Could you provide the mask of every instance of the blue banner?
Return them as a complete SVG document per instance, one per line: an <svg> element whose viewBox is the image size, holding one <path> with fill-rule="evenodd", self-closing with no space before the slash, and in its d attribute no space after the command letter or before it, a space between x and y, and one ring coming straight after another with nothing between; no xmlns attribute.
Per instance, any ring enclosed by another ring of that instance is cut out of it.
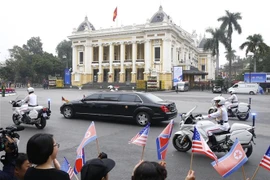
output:
<svg viewBox="0 0 270 180"><path fill-rule="evenodd" d="M68 68L66 68L65 71L65 85L69 85L71 84L70 80L71 82L71 76L70 72Z"/></svg>
<svg viewBox="0 0 270 180"><path fill-rule="evenodd" d="M183 72L182 67L178 66L174 66L173 69L173 86L176 86L178 82L184 81L183 80Z"/></svg>
<svg viewBox="0 0 270 180"><path fill-rule="evenodd" d="M266 73L245 73L244 76L244 81L247 82L261 83L265 83L266 81Z"/></svg>

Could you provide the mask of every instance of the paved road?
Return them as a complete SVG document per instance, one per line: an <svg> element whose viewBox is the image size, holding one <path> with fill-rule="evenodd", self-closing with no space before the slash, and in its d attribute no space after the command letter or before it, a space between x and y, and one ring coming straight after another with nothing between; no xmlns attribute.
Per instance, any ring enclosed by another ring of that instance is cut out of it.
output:
<svg viewBox="0 0 270 180"><path fill-rule="evenodd" d="M52 105L52 116L44 130L38 130L33 126L26 126L25 130L20 132L21 140L19 147L20 151L25 152L26 144L27 140L34 134L38 132L49 133L54 134L56 141L60 144L60 148L58 158L61 162L64 156L73 164L76 156L75 152L86 130L90 124L91 120L81 118L69 120L63 118L59 112L59 108L62 104L61 95L70 100L81 98L86 95L94 92L86 89L81 91L68 89L60 90L50 90L36 89L36 92L39 96L39 104L46 105L47 99L51 99ZM134 124L124 120L115 122L100 120L95 120L99 146L100 150L106 152L110 157L116 161L117 165L110 174L110 179L125 180L130 179L130 175L135 164L141 159L142 148L136 145L128 144L128 142L141 128ZM262 157L270 143L269 124L270 96L265 95L261 96L238 95L240 101L247 102L249 97L252 97L252 111L257 113L256 129L257 137L255 141L254 151L249 160L244 166L246 171L247 176L251 176L255 170ZM176 103L179 113L186 112L196 105L198 106L194 113L206 113L211 105L210 101L216 95L205 91L203 92L186 92L177 94L173 92L155 92L155 94L164 99L168 100L172 100ZM191 152L183 153L176 151L170 142L167 154L167 158L168 180L183 180L189 168ZM204 155L194 154L193 169L196 171L197 179L204 180L223 180L210 165L211 160ZM150 133L144 155L144 160L152 160L156 161L156 150L155 139L167 124L167 121L158 125L151 126ZM11 106L8 101L15 98L15 96L8 96L10 97L0 98L0 126L5 127L13 124L11 120L12 111ZM97 149L95 141L87 145L85 150L86 154L86 160L97 156ZM269 172L261 168L259 171L256 179L261 180L269 180L270 176ZM228 179L233 180L237 180L242 179L241 169L230 176ZM25 90L18 90L17 94L24 96ZM231 119L230 123L241 122L236 119ZM249 120L241 123L251 124L251 117ZM178 123L174 128L174 132L178 130ZM221 152L218 157L224 156ZM176 124L180 119L176 118Z"/></svg>

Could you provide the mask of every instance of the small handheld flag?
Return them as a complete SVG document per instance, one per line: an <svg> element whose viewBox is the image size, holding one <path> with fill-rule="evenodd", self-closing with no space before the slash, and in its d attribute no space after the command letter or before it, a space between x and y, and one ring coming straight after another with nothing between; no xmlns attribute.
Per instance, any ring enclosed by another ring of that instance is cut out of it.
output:
<svg viewBox="0 0 270 180"><path fill-rule="evenodd" d="M269 147L262 159L259 165L267 170L269 170L270 172L270 145Z"/></svg>
<svg viewBox="0 0 270 180"><path fill-rule="evenodd" d="M81 172L81 170L83 166L85 163L85 157L84 148L82 148L79 154L78 153L75 161L74 172L75 174L79 174L77 173Z"/></svg>
<svg viewBox="0 0 270 180"><path fill-rule="evenodd" d="M226 155L219 159L218 160L218 165L216 162L212 162L211 164L220 175L225 178L226 177L227 177L241 167L248 159L241 145L238 140L237 138L230 150Z"/></svg>
<svg viewBox="0 0 270 180"><path fill-rule="evenodd" d="M62 164L61 165L61 170L66 172L70 175L69 176L71 180L74 174L74 172L71 166L65 157L64 156L64 160Z"/></svg>
<svg viewBox="0 0 270 180"><path fill-rule="evenodd" d="M84 147L89 143L97 139L97 136L94 122L92 120L92 122L88 128L82 141L77 149L77 154L79 154L80 153L82 148Z"/></svg>
<svg viewBox="0 0 270 180"><path fill-rule="evenodd" d="M158 160L165 160L168 147L169 142L173 128L174 122L174 120L171 120L170 122L157 138L156 141L157 148L157 152Z"/></svg>
<svg viewBox="0 0 270 180"><path fill-rule="evenodd" d="M204 154L210 158L216 161L217 161L217 157L216 156L209 147L203 138L198 131L196 127L194 127L194 134L192 140L192 152L194 152Z"/></svg>
<svg viewBox="0 0 270 180"><path fill-rule="evenodd" d="M148 123L140 132L129 141L129 143L135 144L139 146L145 146L147 141L148 136L150 128L150 123Z"/></svg>

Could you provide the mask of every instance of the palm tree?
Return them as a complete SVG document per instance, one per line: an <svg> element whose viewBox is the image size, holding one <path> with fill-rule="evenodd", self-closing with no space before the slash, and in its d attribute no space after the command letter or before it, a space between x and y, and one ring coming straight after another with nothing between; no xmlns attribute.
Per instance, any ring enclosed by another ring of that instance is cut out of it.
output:
<svg viewBox="0 0 270 180"><path fill-rule="evenodd" d="M212 37L207 39L206 38L206 43L204 45L204 51L209 51L209 49L212 53L212 56L216 56L216 69L215 76L217 77L219 74L219 42L220 42L224 43L225 39L224 31L221 29L216 28L215 30L211 28L209 28L205 31L209 33L210 33Z"/></svg>
<svg viewBox="0 0 270 180"><path fill-rule="evenodd" d="M225 56L227 60L231 59L233 62L235 60L237 56L235 55L236 51L234 50L230 50L232 51L226 51L223 53L227 54Z"/></svg>
<svg viewBox="0 0 270 180"><path fill-rule="evenodd" d="M232 13L227 10L226 11L226 15L219 18L218 17L218 21L222 21L220 29L227 30L226 39L227 39L225 45L226 48L228 52L231 52L232 48L232 37L233 29L239 33L237 34L241 34L242 32L242 30L240 25L237 21L242 19L241 13ZM231 83L231 63L232 65L231 59L229 59L229 83Z"/></svg>
<svg viewBox="0 0 270 180"><path fill-rule="evenodd" d="M268 47L264 42L262 36L259 34L256 34L252 35L251 37L251 35L247 37L247 41L243 43L240 47L240 48L242 51L245 47L246 49L246 57L249 52L250 52L254 54L254 72L256 72L256 65L257 57L265 54L268 48Z"/></svg>

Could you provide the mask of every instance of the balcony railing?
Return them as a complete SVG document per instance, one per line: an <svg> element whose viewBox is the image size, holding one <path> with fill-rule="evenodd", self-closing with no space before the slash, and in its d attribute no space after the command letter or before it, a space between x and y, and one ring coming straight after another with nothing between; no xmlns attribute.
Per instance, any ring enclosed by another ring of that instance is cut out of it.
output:
<svg viewBox="0 0 270 180"><path fill-rule="evenodd" d="M143 59L137 59L136 62L145 62L145 60Z"/></svg>

